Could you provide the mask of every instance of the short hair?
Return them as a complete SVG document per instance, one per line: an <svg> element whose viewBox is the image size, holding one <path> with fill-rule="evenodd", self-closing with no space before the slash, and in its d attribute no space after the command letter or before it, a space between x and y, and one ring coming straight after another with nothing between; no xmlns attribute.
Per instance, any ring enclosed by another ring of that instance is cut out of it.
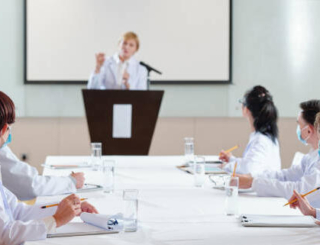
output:
<svg viewBox="0 0 320 245"><path fill-rule="evenodd" d="M320 100L310 100L308 101L307 101L300 103L300 107L302 110L301 115L302 113L302 118L309 124L314 125L316 118L317 113L319 113L320 111Z"/></svg>
<svg viewBox="0 0 320 245"><path fill-rule="evenodd" d="M0 92L0 129L1 131L6 124L11 124L15 122L15 106L13 102L11 99L9 99L11 98L1 91Z"/></svg>
<svg viewBox="0 0 320 245"><path fill-rule="evenodd" d="M314 126L319 133L320 133L320 112L316 114L316 118L314 124Z"/></svg>
<svg viewBox="0 0 320 245"><path fill-rule="evenodd" d="M119 42L127 40L132 39L136 42L137 49L135 50L137 51L139 50L140 42L137 34L133 32L127 32L123 34L120 39Z"/></svg>

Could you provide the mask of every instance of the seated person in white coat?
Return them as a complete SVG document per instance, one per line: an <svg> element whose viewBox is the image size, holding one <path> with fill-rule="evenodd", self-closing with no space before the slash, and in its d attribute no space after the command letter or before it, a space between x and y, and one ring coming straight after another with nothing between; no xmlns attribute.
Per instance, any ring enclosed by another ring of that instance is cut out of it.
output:
<svg viewBox="0 0 320 245"><path fill-rule="evenodd" d="M240 101L242 104L242 110L243 116L247 119L250 126L251 132L249 141L243 154L242 158L237 158L226 152L221 150L220 159L225 162L224 166L224 170L231 173L233 170L235 163L237 163L236 173L243 174L251 173L256 175L268 170L272 170L276 171L281 169L281 162L279 150L277 119L277 110L274 104L271 96L268 90L261 86L255 86L245 94L243 99Z"/></svg>
<svg viewBox="0 0 320 245"><path fill-rule="evenodd" d="M320 128L320 116L318 118L319 121L316 121L316 116L320 111L320 100L310 100L300 104L301 111L298 116L297 121L297 138L304 144L309 144L311 148L310 152L303 157L300 164L291 166L289 169L285 169L278 171L267 171L258 176L254 177L250 175L239 175L239 188L251 188L256 192L258 196L276 196L288 199L292 196L293 190L296 190L300 193L304 193L309 191L320 185L320 170L318 151L318 141L317 128ZM317 207L320 207L320 200L312 199L312 195L308 196L310 202Z"/></svg>
<svg viewBox="0 0 320 245"><path fill-rule="evenodd" d="M140 65L139 61L134 58L134 54L139 50L139 41L138 36L132 32L128 32L124 34L119 43L119 51L112 56L105 59L105 54L101 53L96 54L96 66L95 71L91 75L87 87L89 89L108 89L141 90L147 90L147 71L144 66Z"/></svg>
<svg viewBox="0 0 320 245"><path fill-rule="evenodd" d="M48 233L54 233L56 228L66 224L83 211L93 213L97 213L97 210L93 206L86 202L81 203L79 197L73 194L62 200L57 207L43 209L38 205L29 206L19 202L14 194L6 188L3 185L1 178L0 179L0 245L12 245L21 244L26 241L39 240L46 239ZM6 110L0 109L1 126L0 147L2 148L10 139L10 128L9 124L14 117L14 110ZM0 100L0 108L3 108L3 94ZM18 181L20 176L12 176L13 180L11 181ZM21 188L22 189L32 188L29 185L25 188L22 183ZM38 188L38 186L34 186L34 188Z"/></svg>
<svg viewBox="0 0 320 245"><path fill-rule="evenodd" d="M70 193L75 193L77 188L81 188L84 183L84 177L83 173L74 173L69 176L62 177L56 176L40 176L36 168L32 167L28 164L19 160L10 149L7 145L11 140L11 127L9 126L8 129L10 133L9 136L8 141L0 150L0 162L3 184L21 200L29 200L38 196L51 195ZM0 91L0 130L1 130L14 123L15 119L15 107L13 102L7 95ZM4 137L3 136L0 131L0 137Z"/></svg>
<svg viewBox="0 0 320 245"><path fill-rule="evenodd" d="M289 202L293 201L295 198L297 201L291 204L290 203L290 208L294 208L295 210L297 206L304 215L312 216L318 220L320 220L320 209L312 207L306 197L304 197L299 193L295 190L294 189L292 197L287 201ZM316 119L315 126L317 130L318 137L320 140L320 113L318 113L316 117ZM320 199L320 195L318 191L314 193L315 197L315 198ZM320 141L319 139L318 147L318 151L317 151L320 158ZM319 221L316 223L320 225L320 222ZM320 186L314 186L316 187L314 188L318 187Z"/></svg>

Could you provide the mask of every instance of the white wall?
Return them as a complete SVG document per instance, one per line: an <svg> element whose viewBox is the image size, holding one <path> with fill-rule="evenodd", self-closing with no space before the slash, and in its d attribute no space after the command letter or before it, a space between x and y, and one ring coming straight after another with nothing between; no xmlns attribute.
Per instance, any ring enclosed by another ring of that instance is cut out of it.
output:
<svg viewBox="0 0 320 245"><path fill-rule="evenodd" d="M313 98L319 98L318 94L320 71L318 67L320 63L320 30L317 25L320 21L320 1L314 0L305 1L301 0L233 0L233 85L153 85L151 89L162 89L166 90L160 116L179 117L216 116L220 117L229 116L239 116L240 112L237 103L247 88L259 83L265 85L273 94L281 116L290 117L295 117L298 111L298 102ZM84 86L75 85L71 86L49 85L23 85L23 0L18 0L0 1L0 89L12 96L18 108L18 116L46 116L57 117L80 116L84 115L82 100L80 91Z"/></svg>

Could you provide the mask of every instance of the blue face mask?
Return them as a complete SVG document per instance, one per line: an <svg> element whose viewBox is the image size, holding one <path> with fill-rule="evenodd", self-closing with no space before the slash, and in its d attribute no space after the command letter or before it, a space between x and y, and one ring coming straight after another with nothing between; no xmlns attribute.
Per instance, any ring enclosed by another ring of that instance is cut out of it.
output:
<svg viewBox="0 0 320 245"><path fill-rule="evenodd" d="M318 152L320 158L320 140L318 143Z"/></svg>
<svg viewBox="0 0 320 245"><path fill-rule="evenodd" d="M0 148L0 149L5 147L6 146L10 143L11 143L12 139L11 133L11 129L9 127L10 132L8 137L6 141Z"/></svg>
<svg viewBox="0 0 320 245"><path fill-rule="evenodd" d="M10 133L6 141L1 148L5 147L6 146L10 143L11 143L12 139L11 133Z"/></svg>
<svg viewBox="0 0 320 245"><path fill-rule="evenodd" d="M302 131L308 127L308 125L306 126L301 130L299 125L297 125L297 134L298 138L304 145L308 145L307 141L309 137L308 137L305 139L302 138L301 133Z"/></svg>

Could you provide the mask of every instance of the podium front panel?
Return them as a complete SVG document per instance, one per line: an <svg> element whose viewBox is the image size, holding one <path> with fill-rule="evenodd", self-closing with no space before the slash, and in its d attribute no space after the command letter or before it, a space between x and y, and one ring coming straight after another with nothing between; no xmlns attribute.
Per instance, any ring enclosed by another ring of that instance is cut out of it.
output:
<svg viewBox="0 0 320 245"><path fill-rule="evenodd" d="M103 155L148 155L158 116L164 91L134 91L112 90L82 90L86 114L91 142L102 142L102 151ZM131 138L113 138L113 111L114 105L132 105L132 127Z"/></svg>

